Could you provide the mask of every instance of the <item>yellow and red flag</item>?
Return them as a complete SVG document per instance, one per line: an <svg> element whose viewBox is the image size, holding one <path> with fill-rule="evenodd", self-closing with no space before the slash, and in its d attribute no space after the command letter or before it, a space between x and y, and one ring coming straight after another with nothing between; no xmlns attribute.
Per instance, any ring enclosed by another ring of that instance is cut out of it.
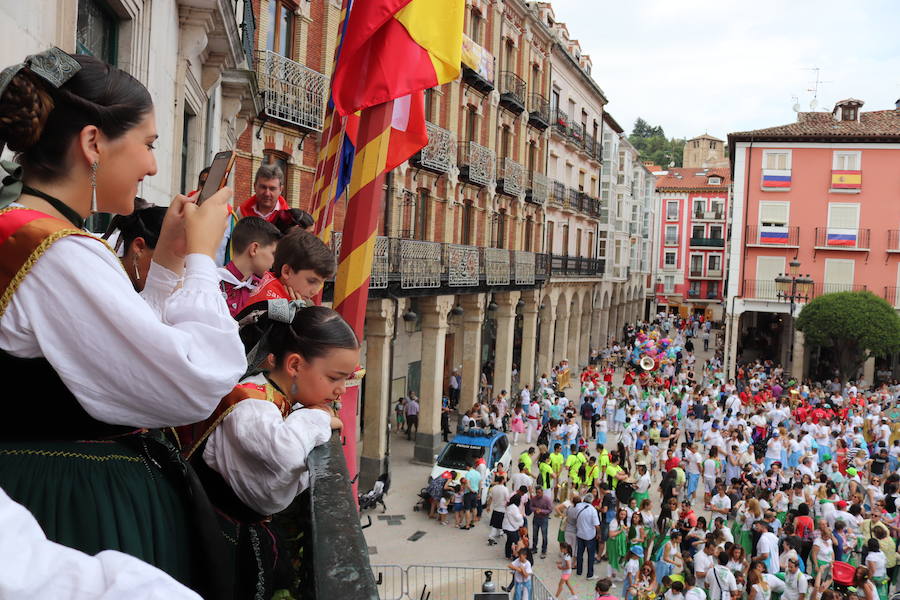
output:
<svg viewBox="0 0 900 600"><path fill-rule="evenodd" d="M367 0L355 3L352 9L332 83L333 98L337 111L342 115L347 116L359 110L380 104L454 80L460 73L464 11L464 0Z"/></svg>
<svg viewBox="0 0 900 600"><path fill-rule="evenodd" d="M831 188L834 189L861 189L861 170L833 170Z"/></svg>

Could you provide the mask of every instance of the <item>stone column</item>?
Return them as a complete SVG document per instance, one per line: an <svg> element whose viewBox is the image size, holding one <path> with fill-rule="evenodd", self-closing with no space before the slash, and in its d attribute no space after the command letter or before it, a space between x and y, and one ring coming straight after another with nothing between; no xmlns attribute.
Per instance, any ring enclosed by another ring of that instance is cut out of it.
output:
<svg viewBox="0 0 900 600"><path fill-rule="evenodd" d="M556 317L553 356L551 367L567 357L566 356L568 345L568 334L569 306L559 304L557 308ZM564 303L564 297L559 300Z"/></svg>
<svg viewBox="0 0 900 600"><path fill-rule="evenodd" d="M592 324L591 320L592 312L591 307L585 307L582 315L581 322L582 326L580 340L579 353L580 359L585 366L589 362L591 346L590 332L592 329Z"/></svg>
<svg viewBox="0 0 900 600"><path fill-rule="evenodd" d="M871 386L873 385L875 377L875 357L871 357L866 360L863 366L863 378L868 385Z"/></svg>
<svg viewBox="0 0 900 600"><path fill-rule="evenodd" d="M529 290L521 292L521 297L525 304L521 312L523 318L521 356L519 368L520 372L520 385L522 388L526 384L530 384L533 390L535 382L537 378L535 372L537 328L537 322L539 295L537 290Z"/></svg>
<svg viewBox="0 0 900 600"><path fill-rule="evenodd" d="M805 353L805 335L800 331L795 331L793 350L793 360L791 368L791 375L798 381L802 381L804 373ZM866 375L866 379L870 384L873 380L872 376ZM872 374L874 374L874 359L872 359ZM868 360L866 365L868 368Z"/></svg>
<svg viewBox="0 0 900 600"><path fill-rule="evenodd" d="M537 367L536 377L538 378L545 373L549 376L553 363L555 344L556 318L556 309L554 303L548 298L547 305L541 312L540 337L540 346Z"/></svg>
<svg viewBox="0 0 900 600"><path fill-rule="evenodd" d="M573 311L570 307L569 322L569 335L565 358L569 360L573 372L578 370L583 363L583 358L579 355L580 345L580 340L582 332L581 314L577 310Z"/></svg>
<svg viewBox="0 0 900 600"><path fill-rule="evenodd" d="M471 408L477 400L480 387L482 331L484 319L485 302L483 294L463 295L461 304L465 312L462 317L463 323L463 368L461 374L462 379L458 412L463 413Z"/></svg>
<svg viewBox="0 0 900 600"><path fill-rule="evenodd" d="M440 413L444 374L444 358L445 340L448 327L447 318L453 303L454 296L435 296L425 298L419 304L422 315L421 386L419 422L414 451L414 460L431 465L434 461L434 455L442 444L440 428Z"/></svg>
<svg viewBox="0 0 900 600"><path fill-rule="evenodd" d="M727 377L731 379L735 378L736 374L737 347L740 334L739 323L740 325L740 313L736 313L728 316L726 320L726 340L725 359L727 367ZM795 354L795 363L796 361L796 352Z"/></svg>
<svg viewBox="0 0 900 600"><path fill-rule="evenodd" d="M368 301L366 317L366 334L364 418L362 436L362 451L360 459L360 489L369 490L380 475L389 469L387 457L387 424L390 420L391 409L390 400L390 390L391 374L389 370L391 351L391 340L395 327L393 303L388 299L376 299Z"/></svg>
<svg viewBox="0 0 900 600"><path fill-rule="evenodd" d="M495 395L505 389L511 395L511 379L513 352L513 345L516 311L516 304L519 298L519 292L494 293L494 300L498 307L495 316L497 327L495 350L495 365L493 387Z"/></svg>
<svg viewBox="0 0 900 600"><path fill-rule="evenodd" d="M599 310L598 329L599 332L598 337L598 347L601 349L606 348L608 344L608 332L610 316L610 310L609 307Z"/></svg>

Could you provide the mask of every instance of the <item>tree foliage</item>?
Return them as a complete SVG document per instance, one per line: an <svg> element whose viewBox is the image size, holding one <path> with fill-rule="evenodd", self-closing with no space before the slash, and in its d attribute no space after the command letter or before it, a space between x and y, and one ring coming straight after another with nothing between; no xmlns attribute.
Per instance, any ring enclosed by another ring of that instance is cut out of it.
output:
<svg viewBox="0 0 900 600"><path fill-rule="evenodd" d="M675 167L681 167L685 140L676 138L668 139L662 127L658 125L653 126L638 116L634 124L632 132L628 139L631 144L638 150L642 161L650 161L666 170L673 161Z"/></svg>
<svg viewBox="0 0 900 600"><path fill-rule="evenodd" d="M835 355L842 378L846 380L854 377L863 363L871 357L880 357L900 350L900 317L889 303L867 291L829 293L814 299L804 306L798 318L796 328L804 333L807 343L832 348Z"/></svg>

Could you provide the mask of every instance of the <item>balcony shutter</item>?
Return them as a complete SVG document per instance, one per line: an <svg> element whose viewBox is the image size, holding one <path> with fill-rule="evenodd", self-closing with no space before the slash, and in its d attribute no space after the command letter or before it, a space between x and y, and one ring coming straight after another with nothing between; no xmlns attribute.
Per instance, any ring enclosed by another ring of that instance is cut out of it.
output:
<svg viewBox="0 0 900 600"><path fill-rule="evenodd" d="M765 153L766 159L765 169L776 170L788 170L788 152L775 152L769 151Z"/></svg>
<svg viewBox="0 0 900 600"><path fill-rule="evenodd" d="M828 228L858 229L858 205L854 204L835 204L829 204L829 219Z"/></svg>
<svg viewBox="0 0 900 600"><path fill-rule="evenodd" d="M760 281L772 281L780 274L785 272L785 257L773 257L761 256L757 258L756 279Z"/></svg>
<svg viewBox="0 0 900 600"><path fill-rule="evenodd" d="M825 277L826 291L838 291L828 289L828 286L837 284L844 285L852 285L854 278L854 269L855 261L843 259L826 259L825 264Z"/></svg>
<svg viewBox="0 0 900 600"><path fill-rule="evenodd" d="M760 202L760 219L761 225L768 226L785 226L788 222L789 204L782 202L764 202Z"/></svg>

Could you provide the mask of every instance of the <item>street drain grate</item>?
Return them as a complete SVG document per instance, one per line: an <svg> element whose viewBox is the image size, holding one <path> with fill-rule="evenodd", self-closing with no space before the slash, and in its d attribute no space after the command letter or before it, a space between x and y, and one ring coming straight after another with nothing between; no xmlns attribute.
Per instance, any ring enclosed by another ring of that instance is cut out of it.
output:
<svg viewBox="0 0 900 600"><path fill-rule="evenodd" d="M424 531L416 531L415 533L410 536L410 537L406 539L409 541L413 541L413 542L417 541L425 535L427 533Z"/></svg>
<svg viewBox="0 0 900 600"><path fill-rule="evenodd" d="M387 523L388 526L399 526L403 524L402 521L394 520L389 520Z"/></svg>
<svg viewBox="0 0 900 600"><path fill-rule="evenodd" d="M369 546L368 549L368 554L370 555L374 555L378 553L377 548L376 546Z"/></svg>

